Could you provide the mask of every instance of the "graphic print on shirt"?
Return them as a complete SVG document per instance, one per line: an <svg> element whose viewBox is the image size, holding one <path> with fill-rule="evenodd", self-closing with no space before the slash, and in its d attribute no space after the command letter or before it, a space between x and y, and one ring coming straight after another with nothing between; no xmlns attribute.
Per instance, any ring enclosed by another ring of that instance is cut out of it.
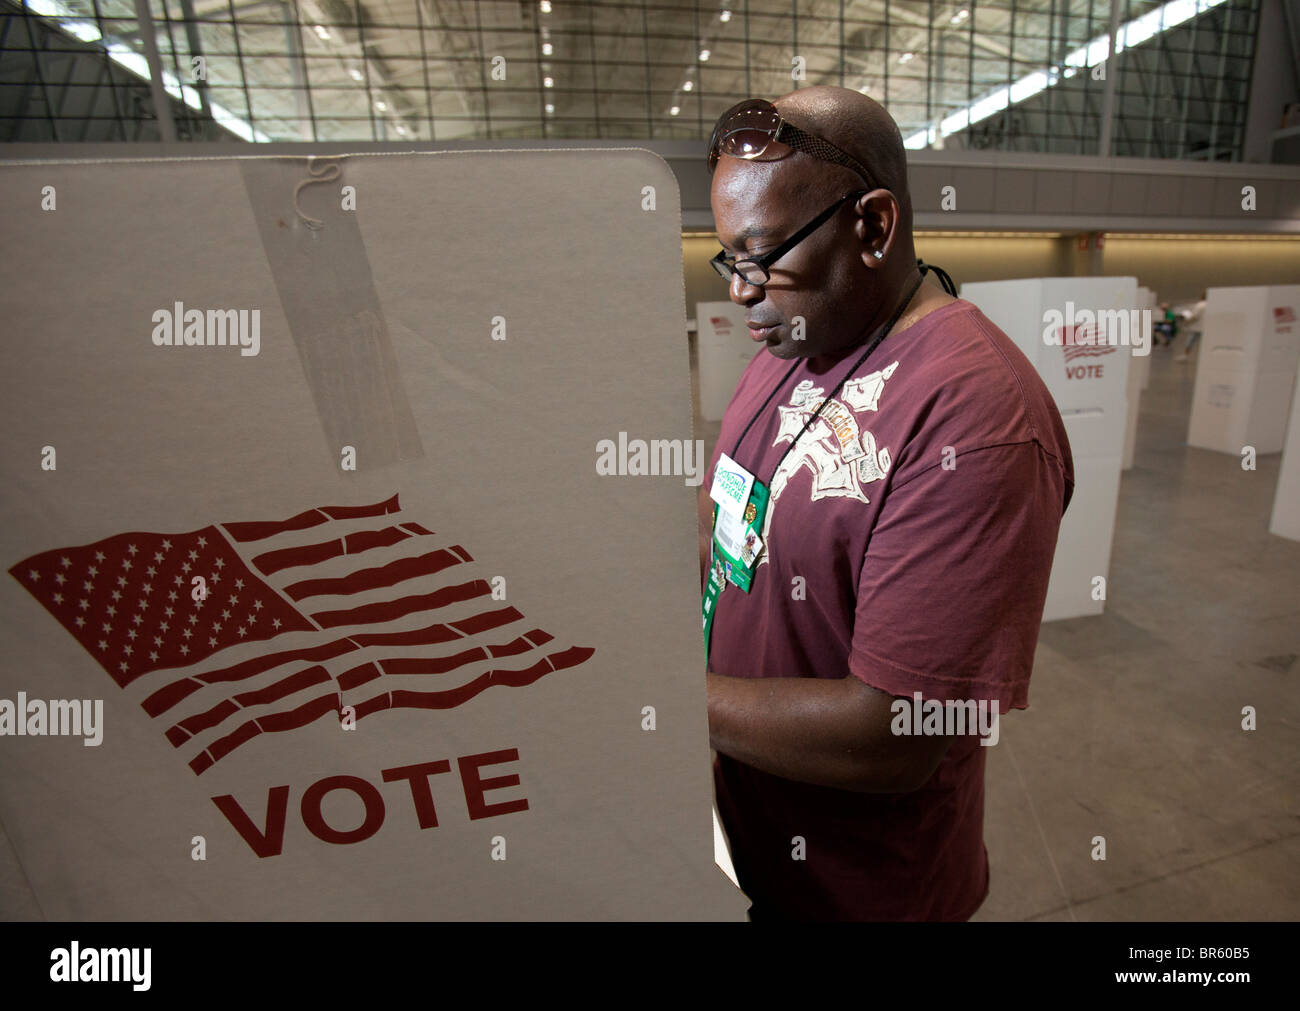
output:
<svg viewBox="0 0 1300 1011"><path fill-rule="evenodd" d="M878 448L874 436L854 415L877 411L885 383L895 372L899 362L895 361L882 369L845 383L837 396L826 401L824 388L814 386L811 380L801 381L792 392L789 405L778 405L780 425L773 447L798 439L772 477L769 502L761 537L767 548L757 561L760 566L768 561L773 548L770 538L770 529L779 498L792 477L804 466L812 472L811 502L827 497L851 497L867 505L870 501L862 487L884 477L890 469L891 457L887 447ZM826 405L804 435L798 435L810 417L817 412L824 400Z"/></svg>

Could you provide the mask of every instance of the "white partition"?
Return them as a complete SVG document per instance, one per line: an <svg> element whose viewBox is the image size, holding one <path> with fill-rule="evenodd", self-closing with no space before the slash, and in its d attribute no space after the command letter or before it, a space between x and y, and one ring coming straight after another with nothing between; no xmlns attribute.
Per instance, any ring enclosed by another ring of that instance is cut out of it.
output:
<svg viewBox="0 0 1300 1011"><path fill-rule="evenodd" d="M1155 293L1143 286L1138 286L1137 291L1137 309L1149 311L1153 324L1158 304ZM1139 376L1138 382L1140 390L1146 390L1149 384L1150 370L1150 354L1143 356L1135 356L1132 366Z"/></svg>
<svg viewBox="0 0 1300 1011"><path fill-rule="evenodd" d="M700 389L700 412L703 420L720 422L730 401L742 372L761 346L750 339L745 319L745 308L729 301L701 302L696 304L698 366Z"/></svg>
<svg viewBox="0 0 1300 1011"><path fill-rule="evenodd" d="M1074 460L1076 490L1060 527L1043 621L1098 614L1104 610L1104 600L1094 599L1094 579L1108 574L1129 403L1128 376L1133 351L1150 350L1149 338L1143 338L1134 277L1068 277L974 283L962 286L962 297L974 303L1014 340L1042 375L1062 415ZM1102 335L1093 328L1100 318Z"/></svg>
<svg viewBox="0 0 1300 1011"><path fill-rule="evenodd" d="M1210 288L1207 292L1192 408L1187 437L1188 445L1238 455L1245 446L1252 446L1258 454L1280 452L1284 443L1297 363L1300 358L1300 285Z"/></svg>
<svg viewBox="0 0 1300 1011"><path fill-rule="evenodd" d="M1291 539L1300 541L1300 408L1299 397L1293 394L1286 439L1282 456L1278 481L1269 529L1271 533ZM1300 373L1296 373L1297 387L1300 388Z"/></svg>

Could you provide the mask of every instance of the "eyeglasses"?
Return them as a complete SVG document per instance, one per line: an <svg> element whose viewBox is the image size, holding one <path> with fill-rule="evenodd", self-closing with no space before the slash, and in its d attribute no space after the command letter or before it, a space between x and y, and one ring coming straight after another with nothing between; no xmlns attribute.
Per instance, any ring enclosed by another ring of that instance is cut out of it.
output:
<svg viewBox="0 0 1300 1011"><path fill-rule="evenodd" d="M845 202L871 191L857 190L843 196L774 249L759 256L737 260L727 256L725 248L709 261L717 273L730 283L733 276L739 274L747 285L762 287L770 278L769 267L833 216Z"/></svg>
<svg viewBox="0 0 1300 1011"><path fill-rule="evenodd" d="M848 167L861 176L871 190L881 188L868 171L854 158L830 142L809 133L783 120L774 104L764 99L747 99L735 105L720 116L711 136L708 153L708 172L712 174L719 158L723 154L748 160L776 160L787 156L790 150L801 151L821 160Z"/></svg>

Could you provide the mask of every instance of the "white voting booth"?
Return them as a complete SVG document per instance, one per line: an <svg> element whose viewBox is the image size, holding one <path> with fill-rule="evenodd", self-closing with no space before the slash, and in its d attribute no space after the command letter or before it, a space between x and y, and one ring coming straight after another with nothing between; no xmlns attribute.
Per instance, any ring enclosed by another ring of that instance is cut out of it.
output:
<svg viewBox="0 0 1300 1011"><path fill-rule="evenodd" d="M1297 372L1296 391L1292 399L1286 438L1281 461L1278 481L1269 529L1272 534L1300 541L1300 403L1300 372Z"/></svg>
<svg viewBox="0 0 1300 1011"><path fill-rule="evenodd" d="M23 278L0 289L0 313L12 338L0 380L0 476L0 816L4 878L49 920L610 920L743 919L746 901L713 862L710 767L695 530L696 490L707 462L693 442L677 181L660 157L631 149L428 153L0 164L0 254ZM94 742L67 714L81 701L99 705ZM667 448L649 471L629 465L651 440ZM657 189L657 212L641 209L648 186ZM643 251L637 271L626 270L627 249Z"/></svg>
<svg viewBox="0 0 1300 1011"><path fill-rule="evenodd" d="M1062 415L1072 451L1076 490L1061 523L1043 616L1045 621L1103 613L1105 600L1094 599L1094 578L1108 575L1129 404L1128 377L1133 348L1134 307L1137 303L1136 280L1131 277L1066 277L963 284L961 295L976 305L1016 343L1041 374ZM1106 313L1102 340L1096 327L1098 313ZM1129 332L1126 343L1113 343L1123 338L1122 330Z"/></svg>
<svg viewBox="0 0 1300 1011"><path fill-rule="evenodd" d="M1143 286L1138 286L1136 306L1140 310L1146 310L1150 312L1150 319L1154 332L1154 325L1158 320L1158 302L1154 292ZM1130 371L1137 373L1139 390L1146 390L1149 384L1151 360L1150 355L1135 356L1130 364Z"/></svg>
<svg viewBox="0 0 1300 1011"><path fill-rule="evenodd" d="M760 348L749 336L743 307L727 300L723 302L701 302L696 304L698 370L700 390L700 414L705 421L721 421L744 369Z"/></svg>
<svg viewBox="0 0 1300 1011"><path fill-rule="evenodd" d="M1283 448L1300 350L1300 285L1208 288L1187 441L1190 446L1239 455L1245 446L1253 446L1257 453L1277 453Z"/></svg>

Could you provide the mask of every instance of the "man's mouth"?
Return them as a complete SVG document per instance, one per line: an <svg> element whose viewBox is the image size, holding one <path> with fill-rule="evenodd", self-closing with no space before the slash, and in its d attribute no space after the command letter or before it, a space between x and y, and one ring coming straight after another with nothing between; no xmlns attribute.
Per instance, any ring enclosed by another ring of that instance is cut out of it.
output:
<svg viewBox="0 0 1300 1011"><path fill-rule="evenodd" d="M767 340L774 336L779 329L779 324L768 326L761 326L747 321L747 325L751 339L757 342Z"/></svg>

